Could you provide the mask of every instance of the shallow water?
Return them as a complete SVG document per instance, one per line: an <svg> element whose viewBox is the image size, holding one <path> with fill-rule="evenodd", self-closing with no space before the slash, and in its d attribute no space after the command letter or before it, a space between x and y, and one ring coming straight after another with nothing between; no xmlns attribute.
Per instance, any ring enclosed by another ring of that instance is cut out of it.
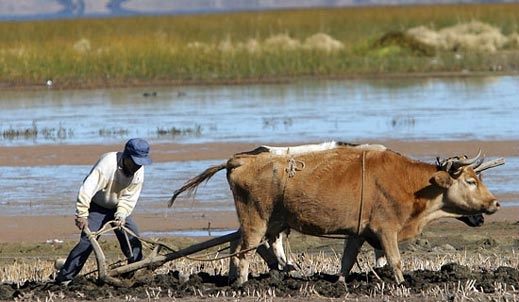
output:
<svg viewBox="0 0 519 302"><path fill-rule="evenodd" d="M73 215L76 195L81 182L90 169L90 166L64 166L44 167L36 166L34 167L2 167L2 187L12 189L0 191L0 205L2 209L2 215ZM224 172L220 172L208 182L200 185L194 198L179 197L172 208L167 208L167 203L174 190L183 185L185 181L195 176L210 166L221 163L223 161L187 161L185 162L176 162L162 163L146 167L146 178L140 201L136 209L136 213L161 213L168 215L178 212L190 212L195 211L203 213L213 211L234 211L234 205ZM493 170L488 170L485 174L484 180L486 185L496 195L512 194L519 195L519 186L515 185L518 176L519 166L519 157L508 157L505 165ZM502 206L519 206L519 201L512 199L501 199ZM434 162L435 158L417 158L426 162Z"/></svg>
<svg viewBox="0 0 519 302"><path fill-rule="evenodd" d="M30 129L34 124L39 134L31 137L1 137L0 146L59 144L123 144L128 137L137 136L145 137L152 143L162 142L191 143L218 142L253 142L266 145L272 142L318 142L329 140L360 142L364 140L389 139L414 140L519 140L519 129L516 125L519 114L519 102L514 101L519 93L519 77L491 77L487 78L445 79L406 79L338 81L311 81L273 85L227 86L65 91L4 92L0 97L1 131ZM72 215L77 191L90 166L15 167L3 166L0 173L0 205L3 215ZM157 164L147 167L146 180L137 213L169 212L165 205L174 190L209 166L222 161L190 161ZM232 199L223 173L200 187L195 199L180 199L176 203L173 211L196 211L234 210ZM486 172L485 183L496 195L512 193L518 194L519 158L508 158L505 166ZM173 129L185 130L201 129L198 134L160 135L156 129ZM502 200L503 206L519 206L519 200ZM143 96L154 92L157 96ZM434 158L423 158L425 162Z"/></svg>
<svg viewBox="0 0 519 302"><path fill-rule="evenodd" d="M207 142L288 142L336 140L353 141L382 138L439 140L480 139L519 139L519 127L515 126L519 110L519 102L515 101L519 93L519 77L488 77L490 78L408 79L332 81L310 81L287 84L267 85L155 88L151 89L129 89L61 91L5 92L0 95L0 132L38 129L38 136L0 137L0 146L52 144L122 143L128 137L139 136L146 137L152 142L202 143ZM160 134L158 130L172 129L187 132L194 130L193 134ZM157 95L145 97L144 93Z"/></svg>

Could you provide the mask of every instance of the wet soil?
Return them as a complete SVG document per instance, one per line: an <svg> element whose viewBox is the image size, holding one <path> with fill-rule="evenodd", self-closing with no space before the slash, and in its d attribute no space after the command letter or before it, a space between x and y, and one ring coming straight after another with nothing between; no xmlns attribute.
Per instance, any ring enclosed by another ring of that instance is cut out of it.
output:
<svg viewBox="0 0 519 302"><path fill-rule="evenodd" d="M516 301L518 296L519 276L518 261L515 252L519 247L518 222L490 222L479 228L468 228L457 222L448 220L434 223L418 238L400 246L404 265L406 261L435 261L439 258L454 254L464 254L464 258L485 259L494 259L496 265L478 265L478 259L466 265L453 261L447 261L438 270L418 269L404 271L405 282L399 286L395 284L392 270L388 267L366 269L354 272L343 282L336 274L315 271L315 267L307 269L308 263L296 261L296 269L290 272L282 272L275 270L250 273L248 282L241 286L230 285L226 274L210 268L210 264L202 262L188 275L184 269L172 269L160 272L141 269L130 279L122 279L127 286L115 286L98 281L96 274L81 275L66 287L49 282L37 282L29 281L20 285L0 284L0 300L41 301L52 299L72 301L94 300L99 301L174 301L180 299L184 301L214 300L223 301L312 301L316 300L343 301L347 298L362 301L396 301L447 301L459 301L468 297L482 301L509 297L507 301ZM289 240L293 259L301 259L310 255L323 255L321 262L330 261L338 265L338 256L329 250L341 251L342 240L311 237L295 233L290 235ZM371 262L370 247L364 247L359 257L361 263ZM510 265L499 265L499 257L516 259ZM193 244L193 238L183 243L176 242L176 246ZM108 254L117 249L117 244L110 244L111 248L107 250Z"/></svg>
<svg viewBox="0 0 519 302"><path fill-rule="evenodd" d="M7 285L0 286L0 298L5 299L39 299L43 301L51 293L63 300L99 300L124 301L131 297L135 299L150 299L150 293L162 291L162 299L171 298L192 300L198 298L206 297L210 299L225 295L230 296L248 298L254 297L255 293L262 295L268 291L271 296L279 298L304 298L312 295L317 299L325 298L358 297L372 297L374 293L381 292L383 282L390 284L394 281L391 269L385 268L375 269L377 277L372 273L354 273L345 282L339 281L337 275L319 274L296 277L274 271L254 277L241 287L235 287L227 285L227 276L213 275L203 272L191 275L187 280L182 280L178 271L172 272L143 279L130 288L118 288L108 285L97 284L95 280L82 277L78 278L66 288L59 285L28 282L17 288ZM431 296L432 300L447 298L452 299L456 294L456 286L473 282L473 287L479 290L481 294L496 294L496 284L501 284L510 288L516 287L519 279L519 270L509 267L500 267L492 271L482 270L473 270L455 263L450 263L442 266L440 271L432 271L426 270L409 272L405 273L405 282L398 287L408 289L408 300L415 296L418 300L424 293L431 292L438 288L444 289L451 288L450 297Z"/></svg>

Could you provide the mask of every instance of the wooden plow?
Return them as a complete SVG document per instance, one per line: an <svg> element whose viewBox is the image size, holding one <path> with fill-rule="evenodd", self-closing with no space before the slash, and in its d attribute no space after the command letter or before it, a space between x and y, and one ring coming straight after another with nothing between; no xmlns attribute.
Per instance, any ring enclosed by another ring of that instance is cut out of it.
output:
<svg viewBox="0 0 519 302"><path fill-rule="evenodd" d="M108 284L119 287L130 287L136 282L135 278L128 279L120 277L126 274L131 273L141 269L153 270L168 262L223 244L239 240L241 235L239 230L223 236L213 238L177 251L175 251L158 242L144 241L154 245L151 253L139 261L119 266L113 269L109 268L105 255L98 241L99 236L109 231L120 229L124 232L127 239L127 234L131 234L143 242L144 240L132 233L129 229L119 226L113 226L113 221L108 223L97 232L91 232L87 227L83 231L91 242L97 263L98 278L98 282ZM258 248L258 253L268 262L274 259L269 255L266 248ZM165 254L160 254L160 252L167 248L169 252Z"/></svg>

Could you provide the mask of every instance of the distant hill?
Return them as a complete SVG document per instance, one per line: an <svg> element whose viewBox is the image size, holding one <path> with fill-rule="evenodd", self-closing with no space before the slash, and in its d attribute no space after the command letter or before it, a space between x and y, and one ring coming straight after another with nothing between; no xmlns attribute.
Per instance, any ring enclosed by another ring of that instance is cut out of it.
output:
<svg viewBox="0 0 519 302"><path fill-rule="evenodd" d="M0 0L0 21L17 20L27 20L96 17L106 17L140 15L166 15L189 14L212 13L238 11L249 11L297 8L328 7L365 6L376 5L399 5L437 3L470 3L493 2L515 2L492 0L483 1L471 0L457 1L445 0L343 0Z"/></svg>

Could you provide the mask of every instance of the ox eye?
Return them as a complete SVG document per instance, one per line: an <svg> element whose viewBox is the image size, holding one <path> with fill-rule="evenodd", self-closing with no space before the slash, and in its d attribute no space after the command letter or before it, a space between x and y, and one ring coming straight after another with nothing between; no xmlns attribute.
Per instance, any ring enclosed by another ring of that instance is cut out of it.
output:
<svg viewBox="0 0 519 302"><path fill-rule="evenodd" d="M472 178L467 178L466 181L467 184L470 185L476 185L477 183L476 179Z"/></svg>

